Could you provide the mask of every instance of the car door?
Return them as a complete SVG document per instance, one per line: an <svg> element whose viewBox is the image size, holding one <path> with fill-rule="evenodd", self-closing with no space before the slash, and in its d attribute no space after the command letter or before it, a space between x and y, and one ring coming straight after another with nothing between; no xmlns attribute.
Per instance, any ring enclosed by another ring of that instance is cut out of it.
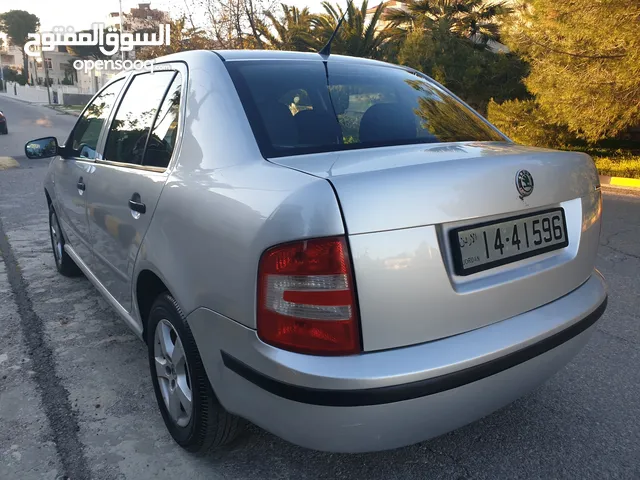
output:
<svg viewBox="0 0 640 480"><path fill-rule="evenodd" d="M131 311L133 267L143 238L149 225L157 203L168 176L168 169L176 143L180 108L186 74L184 67L176 65L175 69L140 73L134 75L111 119L110 126L105 138L102 157L95 162L91 188L87 190L87 199L91 239L93 249L92 270L101 283L124 309Z"/></svg>
<svg viewBox="0 0 640 480"><path fill-rule="evenodd" d="M61 226L67 238L67 243L76 253L84 263L89 264L91 257L90 239L85 192L94 169L94 161L97 156L97 148L104 127L120 92L125 83L124 78L117 80L104 88L92 101L84 111L78 120L59 156L53 160L54 175L55 206Z"/></svg>

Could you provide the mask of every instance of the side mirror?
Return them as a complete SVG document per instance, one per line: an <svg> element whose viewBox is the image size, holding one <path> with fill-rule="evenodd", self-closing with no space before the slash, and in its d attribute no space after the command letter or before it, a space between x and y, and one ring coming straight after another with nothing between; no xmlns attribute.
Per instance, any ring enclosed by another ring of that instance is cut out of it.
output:
<svg viewBox="0 0 640 480"><path fill-rule="evenodd" d="M59 148L57 140L55 137L47 137L30 141L25 146L25 153L28 159L38 159L54 157L59 154Z"/></svg>

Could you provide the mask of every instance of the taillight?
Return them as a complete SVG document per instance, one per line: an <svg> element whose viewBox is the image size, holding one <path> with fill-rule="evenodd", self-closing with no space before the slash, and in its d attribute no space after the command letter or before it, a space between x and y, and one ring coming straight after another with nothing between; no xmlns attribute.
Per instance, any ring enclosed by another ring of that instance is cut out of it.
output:
<svg viewBox="0 0 640 480"><path fill-rule="evenodd" d="M343 355L361 352L355 295L346 241L343 237L332 237L294 242L273 247L263 254L259 265L257 323L258 335L264 342L280 348L301 353L321 355Z"/></svg>

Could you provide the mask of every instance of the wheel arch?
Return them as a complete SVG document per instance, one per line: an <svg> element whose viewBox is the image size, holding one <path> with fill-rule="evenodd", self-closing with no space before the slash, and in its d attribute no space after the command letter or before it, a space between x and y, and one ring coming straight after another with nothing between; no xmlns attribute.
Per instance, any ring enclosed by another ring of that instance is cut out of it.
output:
<svg viewBox="0 0 640 480"><path fill-rule="evenodd" d="M169 288L160 276L151 269L145 268L140 271L136 277L134 293L135 293L135 302L143 329L142 336L145 343L147 339L147 326L149 314L152 306L156 298L163 293L167 292L173 296Z"/></svg>

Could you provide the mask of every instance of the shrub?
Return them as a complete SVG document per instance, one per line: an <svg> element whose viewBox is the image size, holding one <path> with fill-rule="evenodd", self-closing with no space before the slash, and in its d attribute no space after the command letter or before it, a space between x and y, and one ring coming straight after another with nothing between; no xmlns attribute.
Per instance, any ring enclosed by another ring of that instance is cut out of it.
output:
<svg viewBox="0 0 640 480"><path fill-rule="evenodd" d="M553 123L538 104L533 100L509 100L499 104L492 99L488 106L488 120L507 136L518 143L535 146L554 148L566 148L574 142L574 138L565 125Z"/></svg>

